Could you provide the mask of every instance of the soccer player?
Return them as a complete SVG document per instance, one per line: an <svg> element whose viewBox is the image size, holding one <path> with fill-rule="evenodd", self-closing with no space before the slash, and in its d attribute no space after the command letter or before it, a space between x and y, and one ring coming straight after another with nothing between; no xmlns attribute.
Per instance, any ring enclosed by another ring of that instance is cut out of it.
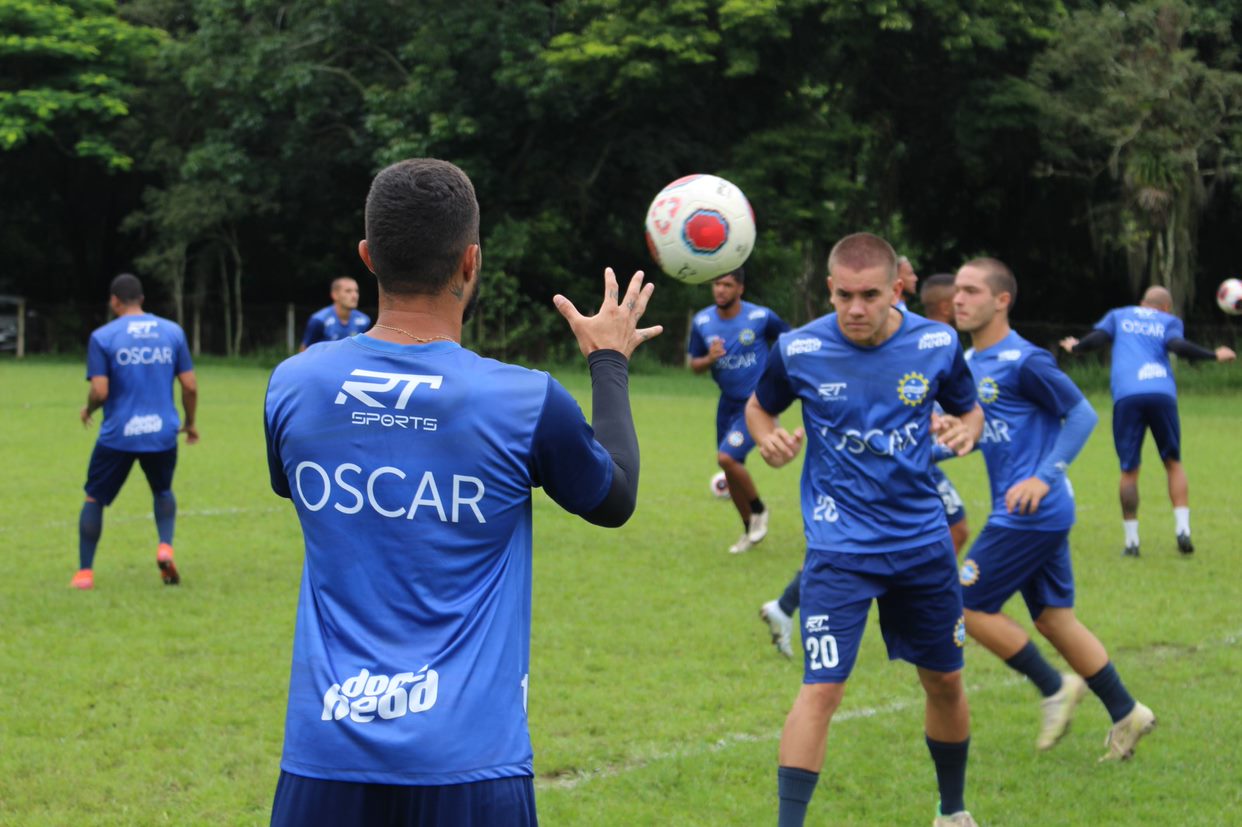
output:
<svg viewBox="0 0 1242 827"><path fill-rule="evenodd" d="M788 583L779 598L767 601L760 609L759 616L768 626L772 643L781 654L792 658L792 616L799 606L801 574L799 570ZM930 467L930 472L943 504L955 551L959 554L970 536L964 504L959 493L939 466L933 463ZM953 326L953 274L937 274L924 281L920 293L926 318ZM899 256L898 270L904 289L907 282L902 276L902 260L906 261L906 269L911 269L907 260ZM904 303L899 302L897 306L904 309Z"/></svg>
<svg viewBox="0 0 1242 827"><path fill-rule="evenodd" d="M906 296L914 296L919 294L918 286L919 278L907 256L901 255L898 259L898 278L901 283L901 297L895 305L901 310L907 311Z"/></svg>
<svg viewBox="0 0 1242 827"><path fill-rule="evenodd" d="M770 345L778 335L791 328L770 309L744 301L745 276L741 267L712 281L714 305L695 314L688 346L688 364L695 373L710 371L721 391L716 419L717 460L727 479L730 495L743 523L743 533L728 550L734 554L746 552L766 536L770 516L744 463L754 444L745 424L745 404L763 371Z"/></svg>
<svg viewBox="0 0 1242 827"><path fill-rule="evenodd" d="M971 333L973 347L967 357L987 419L979 445L985 460L993 497L992 512L960 570L968 634L1036 685L1042 696L1042 725L1035 745L1042 750L1052 748L1065 732L1075 709L1089 687L1100 699L1113 721L1102 760L1128 760L1140 738L1155 726L1153 711L1130 696L1100 640L1075 617L1073 576L1068 538L1076 511L1066 470L1085 443L1098 418L1088 402L1047 351L1035 346L1010 329L1009 314L1017 294L1017 282L1008 267L994 258L978 258L964 264L956 274L955 312L958 330ZM1061 653L1074 673L1061 675L1045 660L1022 627L1000 611L1014 593L1021 592L1037 630Z"/></svg>
<svg viewBox="0 0 1242 827"><path fill-rule="evenodd" d="M103 510L116 498L136 460L140 464L153 495L153 508L158 537L157 564L165 585L180 584L173 548L176 508L172 485L177 458L177 433L185 432L187 445L196 443L197 383L183 329L173 321L143 311L144 292L140 280L132 274L120 274L111 281L109 305L116 319L93 331L89 341L86 376L90 384L87 403L79 415L84 427L91 425L93 412L103 407L104 417L88 468L84 502L79 519L79 569L70 582L72 587L83 590L94 589L93 563L102 530ZM180 385L184 422L179 419L171 390L174 376Z"/></svg>
<svg viewBox="0 0 1242 827"><path fill-rule="evenodd" d="M1140 547L1138 515L1139 497L1139 475L1143 440L1150 429L1166 471L1168 492L1174 511L1176 545L1183 555L1193 554L1187 477L1180 458L1180 430L1175 383L1168 352L1193 360L1231 361L1237 356L1232 349L1222 346L1213 351L1185 340L1182 321L1171 314L1172 296L1165 287L1153 286L1146 291L1140 305L1115 309L1106 314L1090 333L1079 339L1067 336L1060 344L1067 352L1074 353L1098 349L1111 341L1113 345L1109 385L1113 400L1113 436L1121 470L1119 491L1124 533L1123 556L1139 557Z"/></svg>
<svg viewBox="0 0 1242 827"><path fill-rule="evenodd" d="M965 633L955 559L941 501L928 473L933 443L933 401L955 417L938 438L955 451L969 451L984 421L954 329L893 307L900 295L896 256L887 241L864 232L841 239L830 253L828 287L835 312L781 336L747 408L747 422L763 458L774 467L786 465L808 443L800 490L807 549L801 589L805 659L803 685L786 720L780 743L778 781L780 827L802 825L823 763L828 729L853 667L873 598L879 605L881 626L890 656L914 663L926 695L925 735L935 765L941 801L935 825L975 825L963 802L969 739L969 713L961 678ZM804 426L788 432L776 417L801 398Z"/></svg>
<svg viewBox="0 0 1242 827"><path fill-rule="evenodd" d="M338 277L331 283L331 296L333 304L323 308L311 315L308 321L299 351L304 351L311 345L325 341L334 341L356 335L368 329L371 325L370 317L356 309L359 301L359 289L356 281L349 277Z"/></svg>
<svg viewBox="0 0 1242 827"><path fill-rule="evenodd" d="M568 392L547 374L481 357L458 344L478 295L481 261L478 206L471 180L456 166L436 159L411 159L383 169L370 184L359 254L378 281L380 316L372 331L315 347L280 364L270 378L264 418L272 488L293 501L305 539L305 560L296 622L281 774L273 802L272 825L408 825L458 827L535 824L532 752L525 709L529 679L532 567L532 489L541 486L561 507L597 525L620 526L633 512L637 494L639 453L628 401L628 357L662 327L636 328L653 290L637 272L623 294L611 270L605 271L605 297L597 316L583 317L565 296L553 297L589 363L593 388L594 432Z"/></svg>

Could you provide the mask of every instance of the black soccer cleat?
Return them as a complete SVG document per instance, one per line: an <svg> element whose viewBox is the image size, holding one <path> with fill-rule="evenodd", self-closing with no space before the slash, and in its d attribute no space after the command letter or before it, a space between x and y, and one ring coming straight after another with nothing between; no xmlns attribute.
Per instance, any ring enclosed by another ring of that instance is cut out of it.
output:
<svg viewBox="0 0 1242 827"><path fill-rule="evenodd" d="M1179 551L1183 556L1187 556L1193 554L1195 549L1190 537L1189 533L1178 533L1176 537L1177 546Z"/></svg>
<svg viewBox="0 0 1242 827"><path fill-rule="evenodd" d="M1131 545L1126 545L1123 550L1122 555L1124 557L1134 557L1136 558L1140 556L1140 548L1138 544Z"/></svg>

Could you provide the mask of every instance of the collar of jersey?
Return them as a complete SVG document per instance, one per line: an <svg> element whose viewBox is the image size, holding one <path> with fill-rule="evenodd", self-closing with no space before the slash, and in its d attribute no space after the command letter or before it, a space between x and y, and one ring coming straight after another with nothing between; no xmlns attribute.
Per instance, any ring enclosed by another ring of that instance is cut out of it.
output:
<svg viewBox="0 0 1242 827"><path fill-rule="evenodd" d="M410 354L416 352L420 355L427 355L445 353L459 350L463 347L456 342L438 340L428 343L412 343L408 345L389 342L376 339L364 333L349 338L347 341L368 349L389 353Z"/></svg>
<svg viewBox="0 0 1242 827"><path fill-rule="evenodd" d="M1017 342L1012 341L1017 335L1016 331L1011 329L1010 333L990 347L984 350L974 350L975 356L983 358L989 358L1001 349L1012 349L1017 346Z"/></svg>

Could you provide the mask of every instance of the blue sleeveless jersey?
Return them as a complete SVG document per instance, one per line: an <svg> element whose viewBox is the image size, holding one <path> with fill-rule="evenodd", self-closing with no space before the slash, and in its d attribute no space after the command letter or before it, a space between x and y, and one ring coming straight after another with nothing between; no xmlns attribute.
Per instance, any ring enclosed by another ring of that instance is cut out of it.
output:
<svg viewBox="0 0 1242 827"><path fill-rule="evenodd" d="M1063 416L1084 398L1081 392L1060 369L1049 352L1031 343L1012 331L1007 337L985 350L968 352L967 361L977 384L978 397L985 414L985 428L979 443L987 467L993 501L988 523L1013 528L1044 531L1065 530L1072 526L1075 517L1072 487L1067 476L1052 487L1035 514L1024 515L1006 512L1005 493L1015 484L1032 477L1060 434Z"/></svg>
<svg viewBox="0 0 1242 827"><path fill-rule="evenodd" d="M768 308L742 301L739 313L731 319L721 319L716 305L705 308L695 315L691 329L688 351L692 357L707 356L713 339L721 339L727 352L712 365L711 374L726 398L743 401L749 398L759 378L763 373L771 343L780 334L789 330L790 326Z"/></svg>
<svg viewBox="0 0 1242 827"><path fill-rule="evenodd" d="M531 612L531 488L539 486L571 513L588 513L602 502L611 484L613 465L571 396L549 375L485 359L450 342L405 347L362 336L316 346L276 367L268 387L265 419L272 487L280 495L292 498L305 538L305 561L297 614L282 769L313 778L388 784L443 785L533 773L526 713Z"/></svg>
<svg viewBox="0 0 1242 827"><path fill-rule="evenodd" d="M184 331L175 322L148 313L120 317L94 331L89 340L86 377L103 376L109 379L109 393L103 407L104 416L97 442L106 447L126 451L144 453L168 451L176 446L180 420L173 396L173 381L177 375L193 369Z"/></svg>
<svg viewBox="0 0 1242 827"><path fill-rule="evenodd" d="M947 529L944 508L931 474L933 436L930 427L933 403L937 401L950 413L961 415L975 406L975 389L954 329L911 313L903 313L901 328L877 348L854 345L840 331L835 313L781 336L755 393L760 406L774 414L785 410L796 399L801 399L806 442L801 491L805 535L810 550L855 553L881 553L905 550L934 543Z"/></svg>
<svg viewBox="0 0 1242 827"><path fill-rule="evenodd" d="M1176 397L1176 387L1167 350L1167 342L1184 336L1183 322L1175 316L1152 308L1132 306L1112 310L1094 327L1108 334L1112 340L1110 388L1114 400L1133 395L1146 394L1161 394Z"/></svg>

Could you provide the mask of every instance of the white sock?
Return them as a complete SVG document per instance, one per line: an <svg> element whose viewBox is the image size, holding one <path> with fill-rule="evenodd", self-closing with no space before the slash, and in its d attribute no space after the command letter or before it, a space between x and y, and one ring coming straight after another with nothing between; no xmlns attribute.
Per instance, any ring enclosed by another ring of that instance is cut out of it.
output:
<svg viewBox="0 0 1242 827"><path fill-rule="evenodd" d="M1175 507L1173 511L1175 519L1175 533L1190 535L1190 511L1189 507Z"/></svg>
<svg viewBox="0 0 1242 827"><path fill-rule="evenodd" d="M1125 543L1126 547L1139 546L1139 523L1137 519L1131 520L1123 520L1123 524L1125 535Z"/></svg>

